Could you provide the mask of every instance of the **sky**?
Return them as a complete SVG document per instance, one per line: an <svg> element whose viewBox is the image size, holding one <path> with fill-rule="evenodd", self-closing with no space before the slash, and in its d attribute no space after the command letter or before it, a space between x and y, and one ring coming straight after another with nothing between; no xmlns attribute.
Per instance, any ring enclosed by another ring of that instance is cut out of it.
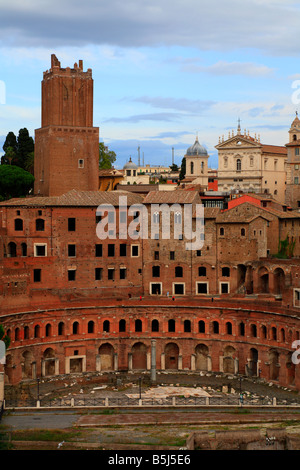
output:
<svg viewBox="0 0 300 470"><path fill-rule="evenodd" d="M262 143L274 145L285 145L288 141L288 132L300 102L300 45L299 41L300 19L300 4L292 0L132 0L84 0L0 0L0 156L7 132L12 131L17 135L20 129L26 127L32 137L41 124L41 83L43 72L50 68L51 53L55 53L62 67L72 66L81 59L85 70L92 68L94 83L94 126L100 127L100 140L118 155L114 167L121 168L131 158L136 164L140 153L140 162L153 165L172 165L172 155L179 166L188 147L194 143L196 136L208 151L210 168L218 168L217 145L221 136L228 137L228 132L236 131L239 118L242 130L259 135Z"/></svg>

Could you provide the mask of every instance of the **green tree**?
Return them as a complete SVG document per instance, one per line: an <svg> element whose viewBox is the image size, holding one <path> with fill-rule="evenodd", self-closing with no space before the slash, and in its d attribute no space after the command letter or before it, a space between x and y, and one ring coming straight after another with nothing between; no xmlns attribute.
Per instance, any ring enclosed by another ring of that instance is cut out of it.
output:
<svg viewBox="0 0 300 470"><path fill-rule="evenodd" d="M14 133L12 131L7 134L6 139L3 145L3 151L6 153L2 156L1 160L1 164L11 164L11 161L8 160L7 155L8 150L11 151L9 152L13 151L16 155L17 151L17 139ZM9 149L13 149L12 150L9 150Z"/></svg>
<svg viewBox="0 0 300 470"><path fill-rule="evenodd" d="M0 196L4 199L8 199L12 197L23 197L27 195L29 191L33 186L34 179L33 175L19 167L14 165L0 165Z"/></svg>
<svg viewBox="0 0 300 470"><path fill-rule="evenodd" d="M10 342L10 338L6 335L3 325L0 324L0 340L4 342L5 344L6 350L9 346Z"/></svg>
<svg viewBox="0 0 300 470"><path fill-rule="evenodd" d="M178 168L177 163L176 165L175 163L170 166L171 171L176 172L180 169Z"/></svg>
<svg viewBox="0 0 300 470"><path fill-rule="evenodd" d="M105 146L103 142L99 142L99 168L102 169L108 169L112 168L113 164L116 160L116 156L115 152L111 151L110 152L106 146Z"/></svg>
<svg viewBox="0 0 300 470"><path fill-rule="evenodd" d="M185 157L183 157L181 165L181 168L179 176L179 180L180 180L184 179L186 172L186 161Z"/></svg>
<svg viewBox="0 0 300 470"><path fill-rule="evenodd" d="M24 169L25 169L26 161L27 158L30 153L34 152L34 141L32 137L30 137L27 128L24 128L19 130L19 132L17 140L17 152L15 160L14 159L13 164L19 166Z"/></svg>

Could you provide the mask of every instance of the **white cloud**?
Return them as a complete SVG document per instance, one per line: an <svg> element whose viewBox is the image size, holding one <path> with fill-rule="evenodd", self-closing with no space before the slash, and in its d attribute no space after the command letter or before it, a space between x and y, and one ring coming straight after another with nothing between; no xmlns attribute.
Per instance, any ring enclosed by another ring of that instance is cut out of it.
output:
<svg viewBox="0 0 300 470"><path fill-rule="evenodd" d="M207 73L215 75L240 75L261 77L269 75L273 72L273 69L264 65L254 63L250 62L237 62L239 61L229 62L223 60L209 66L198 65L194 63L185 64L181 70L191 73Z"/></svg>
<svg viewBox="0 0 300 470"><path fill-rule="evenodd" d="M46 46L57 47L63 45L109 44L124 47L132 47L166 45L192 46L204 50L236 50L242 48L255 48L275 55L298 54L298 43L296 39L299 33L300 13L297 3L293 1L247 0L228 0L224 3L217 0L184 0L151 0L129 0L125 2L114 0L107 2L95 0L87 0L83 2L79 0L26 0L11 0L0 7L1 22L0 41L3 45L24 46Z"/></svg>

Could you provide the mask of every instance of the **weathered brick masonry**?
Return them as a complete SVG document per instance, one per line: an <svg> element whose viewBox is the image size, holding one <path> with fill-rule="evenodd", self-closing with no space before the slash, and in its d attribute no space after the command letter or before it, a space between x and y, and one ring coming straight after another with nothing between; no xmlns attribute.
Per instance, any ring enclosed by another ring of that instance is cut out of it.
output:
<svg viewBox="0 0 300 470"><path fill-rule="evenodd" d="M293 341L300 339L300 214L270 200L262 204L251 197L240 199L223 211L217 208L205 208L203 246L187 250L188 233L177 231L185 222L185 203L193 207L192 230L198 227L196 207L202 202L198 192L189 190L156 191L143 198L132 193L115 191L107 192L98 191L98 153L99 133L92 123L93 87L91 71L83 72L82 62L64 70L53 55L50 71L45 72L42 84L42 127L36 133L35 170L35 197L0 202L0 320L11 340L6 359L5 376L6 383L15 384L24 379L87 371L110 371L151 370L151 341L156 340L156 368L161 370L213 371L260 376L283 385L300 389L300 367L292 361ZM123 236L122 227L127 232L142 214L138 209L138 204L143 204L149 228L154 224L154 231L144 238ZM170 237L166 240L161 235L167 225L156 204L178 205L170 219ZM116 233L116 237L99 239L96 230L106 217L110 225L107 229ZM287 260L278 258L279 241L285 239L291 249ZM119 207L119 197L127 198L125 206ZM106 210L101 217L97 208L105 204Z"/></svg>

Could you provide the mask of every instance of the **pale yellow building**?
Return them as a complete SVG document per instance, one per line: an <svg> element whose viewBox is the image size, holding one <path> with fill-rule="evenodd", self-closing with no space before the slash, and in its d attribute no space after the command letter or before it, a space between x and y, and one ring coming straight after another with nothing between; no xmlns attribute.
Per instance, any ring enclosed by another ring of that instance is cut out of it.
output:
<svg viewBox="0 0 300 470"><path fill-rule="evenodd" d="M229 134L227 139L219 138L219 144L215 147L218 151L218 190L232 192L236 191L260 193L261 194L268 194L273 198L281 203L285 203L287 148L283 146L266 145L261 143L259 135L252 137L245 131L242 133L239 125L236 133Z"/></svg>

